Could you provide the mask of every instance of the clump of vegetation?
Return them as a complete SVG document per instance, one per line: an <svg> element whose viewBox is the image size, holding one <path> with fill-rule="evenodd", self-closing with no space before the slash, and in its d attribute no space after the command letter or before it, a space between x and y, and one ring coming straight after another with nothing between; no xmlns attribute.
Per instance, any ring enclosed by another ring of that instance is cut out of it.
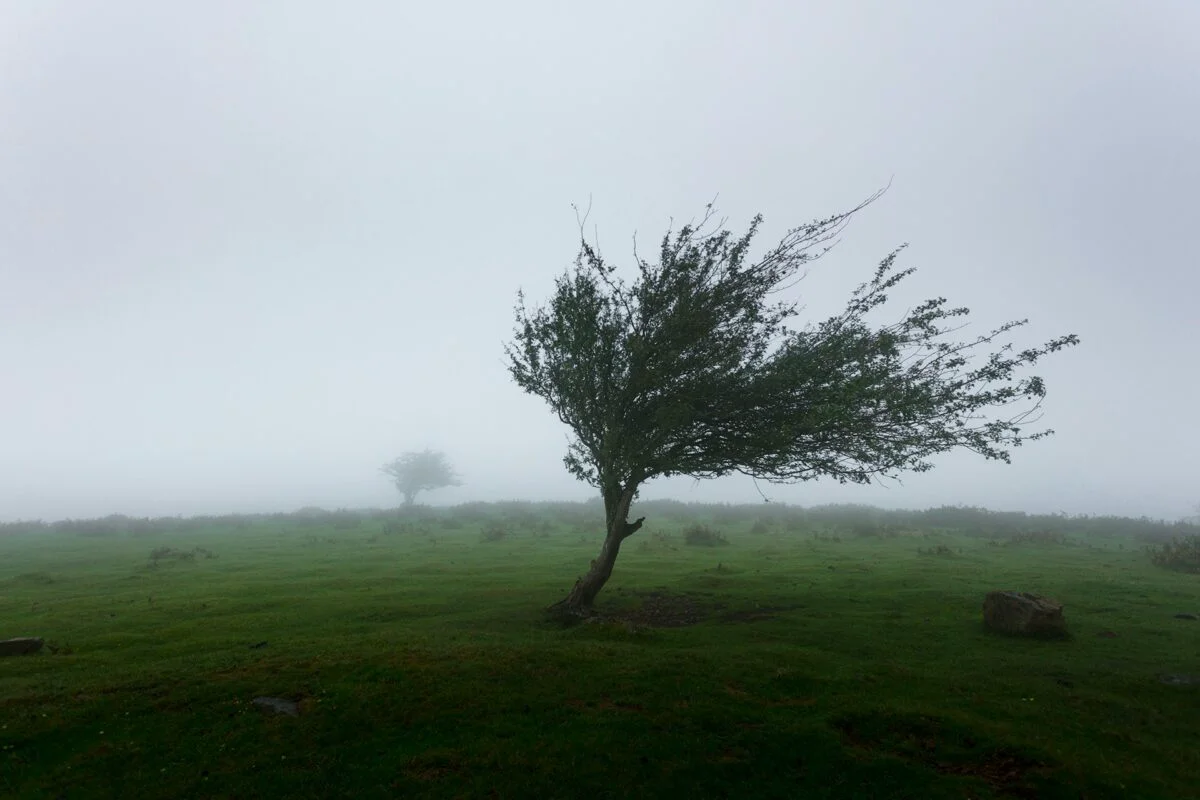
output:
<svg viewBox="0 0 1200 800"><path fill-rule="evenodd" d="M922 555L939 556L954 556L954 550L945 544L939 544L930 548L918 548L918 553Z"/></svg>
<svg viewBox="0 0 1200 800"><path fill-rule="evenodd" d="M762 535L770 533L774 530L774 526L771 521L763 519L757 519L750 528L750 533L756 535Z"/></svg>
<svg viewBox="0 0 1200 800"><path fill-rule="evenodd" d="M817 541L832 542L841 542L841 538L834 534L826 534L819 532L815 532L812 536L813 539Z"/></svg>
<svg viewBox="0 0 1200 800"><path fill-rule="evenodd" d="M485 526L481 532L481 541L486 542L498 542L507 538L510 532L507 527L499 523L494 522Z"/></svg>
<svg viewBox="0 0 1200 800"><path fill-rule="evenodd" d="M153 566L157 566L161 561L169 560L193 562L199 554L208 559L215 558L215 554L211 550L201 547L196 547L189 551L180 550L175 548L167 547L160 547L152 551L150 555L150 560Z"/></svg>
<svg viewBox="0 0 1200 800"><path fill-rule="evenodd" d="M1187 573L1200 574L1200 536L1189 536L1182 539L1176 539L1158 546L1150 545L1145 548L1148 553L1153 564L1163 568Z"/></svg>
<svg viewBox="0 0 1200 800"><path fill-rule="evenodd" d="M684 530L684 539L686 544L694 546L719 546L728 545L729 541L720 533L702 524L694 524Z"/></svg>
<svg viewBox="0 0 1200 800"><path fill-rule="evenodd" d="M1065 534L1056 532L1046 531L1030 531L1015 534L1008 540L1007 544L1010 545L1026 543L1039 544L1069 544L1070 540Z"/></svg>
<svg viewBox="0 0 1200 800"><path fill-rule="evenodd" d="M383 524L382 533L385 535L416 535L424 532L416 522L405 520L389 520Z"/></svg>

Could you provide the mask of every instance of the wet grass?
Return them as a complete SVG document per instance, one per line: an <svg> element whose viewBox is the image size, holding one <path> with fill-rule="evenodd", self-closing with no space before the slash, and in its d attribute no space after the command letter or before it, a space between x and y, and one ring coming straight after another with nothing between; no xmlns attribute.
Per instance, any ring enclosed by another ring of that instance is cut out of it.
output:
<svg viewBox="0 0 1200 800"><path fill-rule="evenodd" d="M1200 614L1200 579L1154 567L1135 541L1025 540L1002 546L945 533L887 538L736 524L715 525L730 544L718 548L686 546L682 526L652 520L625 548L600 606L607 615L634 621L560 627L545 620L541 609L561 596L598 550L599 539L568 525L508 526L500 539L482 536L496 521L411 525L387 534L381 521L346 529L293 529L274 523L160 536L88 538L52 533L0 537L0 636L43 636L49 646L38 655L0 659L0 797L345 797L1172 798L1200 797L1200 684L1162 682L1161 675L1200 675L1200 623L1175 614ZM1031 641L989 635L981 626L982 597L993 588L1047 593L1065 603L1070 639ZM258 695L298 701L299 716L272 715L251 704ZM194 558L150 557L168 547Z"/></svg>

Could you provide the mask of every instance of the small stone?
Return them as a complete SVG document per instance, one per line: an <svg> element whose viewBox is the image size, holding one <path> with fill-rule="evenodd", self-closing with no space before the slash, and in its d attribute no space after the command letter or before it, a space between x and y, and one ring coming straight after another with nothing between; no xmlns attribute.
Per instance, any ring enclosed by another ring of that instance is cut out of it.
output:
<svg viewBox="0 0 1200 800"><path fill-rule="evenodd" d="M1181 674L1164 674L1159 676L1160 683L1171 685L1195 685L1200 684L1200 676Z"/></svg>
<svg viewBox="0 0 1200 800"><path fill-rule="evenodd" d="M280 714L285 714L291 716L298 716L300 712L299 703L287 699L270 697L257 697L252 700L252 704L265 710Z"/></svg>
<svg viewBox="0 0 1200 800"><path fill-rule="evenodd" d="M22 655L36 653L43 647L44 641L42 638L32 637L20 637L6 640L0 641L0 657Z"/></svg>

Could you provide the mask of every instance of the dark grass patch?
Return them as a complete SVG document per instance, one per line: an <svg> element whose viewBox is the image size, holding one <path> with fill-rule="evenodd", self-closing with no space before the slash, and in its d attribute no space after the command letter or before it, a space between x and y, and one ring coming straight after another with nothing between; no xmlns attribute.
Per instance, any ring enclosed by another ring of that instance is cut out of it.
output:
<svg viewBox="0 0 1200 800"><path fill-rule="evenodd" d="M963 776L982 780L994 790L1008 796L1034 799L1043 796L1045 779L1053 769L1048 757L995 741L978 732L938 717L889 711L841 715L829 722L852 747L875 754L885 754L916 763L943 774Z"/></svg>

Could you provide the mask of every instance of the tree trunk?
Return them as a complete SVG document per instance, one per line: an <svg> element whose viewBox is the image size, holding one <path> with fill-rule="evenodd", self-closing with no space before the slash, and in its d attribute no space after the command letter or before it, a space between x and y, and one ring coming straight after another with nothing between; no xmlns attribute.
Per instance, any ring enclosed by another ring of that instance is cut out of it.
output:
<svg viewBox="0 0 1200 800"><path fill-rule="evenodd" d="M605 502L607 527L606 535L598 557L592 561L589 571L577 581L567 597L550 607L551 611L582 616L589 612L596 597L610 577L622 543L627 538L641 528L645 518L640 518L631 524L627 520L630 506L637 489L636 484L625 487L616 486L607 488L602 492Z"/></svg>
<svg viewBox="0 0 1200 800"><path fill-rule="evenodd" d="M404 499L404 506L407 508L411 508L414 504L417 493L417 490L408 489L403 491Z"/></svg>

